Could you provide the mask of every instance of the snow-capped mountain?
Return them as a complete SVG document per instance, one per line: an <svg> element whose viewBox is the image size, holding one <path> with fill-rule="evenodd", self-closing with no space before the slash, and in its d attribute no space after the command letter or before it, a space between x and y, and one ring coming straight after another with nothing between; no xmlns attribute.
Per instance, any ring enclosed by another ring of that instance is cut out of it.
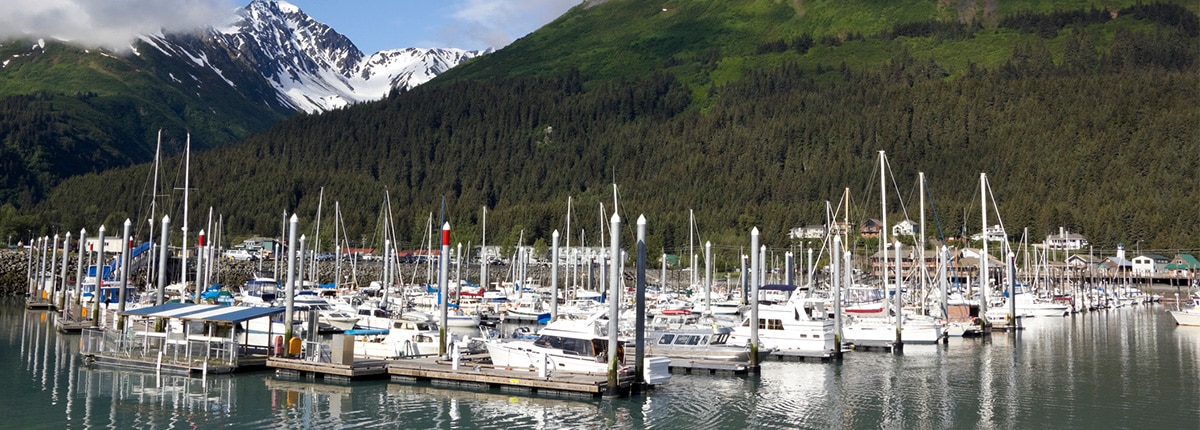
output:
<svg viewBox="0 0 1200 430"><path fill-rule="evenodd" d="M239 86L238 72L252 70L274 89L277 103L284 107L312 113L334 109L358 102L378 100L394 89L412 89L454 66L489 51L471 51L449 48L403 48L364 55L348 38L305 14L296 6L282 1L255 0L244 8L238 9L228 24L211 27L199 34L163 34L143 36L141 40L170 56L186 57L199 66L211 69L233 87Z"/></svg>

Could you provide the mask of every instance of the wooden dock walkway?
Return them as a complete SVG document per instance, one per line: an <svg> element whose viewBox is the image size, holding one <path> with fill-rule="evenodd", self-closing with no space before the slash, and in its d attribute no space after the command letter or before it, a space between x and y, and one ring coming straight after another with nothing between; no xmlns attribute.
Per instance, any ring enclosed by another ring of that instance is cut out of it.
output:
<svg viewBox="0 0 1200 430"><path fill-rule="evenodd" d="M458 370L454 370L450 362L432 358L397 360L389 362L387 369L394 382L421 382L428 381L435 384L458 386L485 390L495 388L536 393L569 394L598 397L608 393L608 384L607 375L598 374L563 372L551 372L545 377L539 377L537 372L526 370L513 370L493 367L489 364L474 362L461 362ZM633 379L633 375L623 375L618 382L617 392L623 395L629 392Z"/></svg>
<svg viewBox="0 0 1200 430"><path fill-rule="evenodd" d="M61 315L55 319L55 326L57 331L66 334L80 334L85 329L92 327L93 320L89 319L81 319L68 315Z"/></svg>
<svg viewBox="0 0 1200 430"><path fill-rule="evenodd" d="M281 357L269 357L266 362L266 367L276 369L278 375L291 373L298 376L318 376L324 378L356 380L388 377L387 369L389 362L385 360L359 358L350 364L339 364Z"/></svg>

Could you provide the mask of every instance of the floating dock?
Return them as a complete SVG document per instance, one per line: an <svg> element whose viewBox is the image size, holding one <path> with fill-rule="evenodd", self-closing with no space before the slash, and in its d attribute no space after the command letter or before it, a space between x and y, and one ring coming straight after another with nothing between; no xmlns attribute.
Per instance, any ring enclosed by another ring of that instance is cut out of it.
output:
<svg viewBox="0 0 1200 430"><path fill-rule="evenodd" d="M359 359L347 364L340 364L302 359L278 357L269 357L266 362L266 367L275 369L278 375L310 376L328 379L359 380L384 378L388 376L388 361L373 359Z"/></svg>
<svg viewBox="0 0 1200 430"><path fill-rule="evenodd" d="M62 315L55 319L55 326L58 331L65 334L80 334L83 330L93 326L93 320L89 319L79 319L69 315Z"/></svg>
<svg viewBox="0 0 1200 430"><path fill-rule="evenodd" d="M903 349L903 344L897 344L893 341L859 341L851 344L851 349L857 351L877 351L892 352L898 349Z"/></svg>
<svg viewBox="0 0 1200 430"><path fill-rule="evenodd" d="M758 374L761 370L760 366L752 365L748 362L692 360L672 358L669 368L671 373L686 374L712 374L737 375Z"/></svg>
<svg viewBox="0 0 1200 430"><path fill-rule="evenodd" d="M545 377L540 377L535 371L498 368L489 364L462 361L456 371L450 362L432 358L419 358L421 359L397 360L389 362L387 370L392 377L392 382L414 383L427 381L436 385L445 385L486 390L496 388L502 390L528 392L542 394L564 394L568 395L598 397L608 394L609 390L607 375L586 373L556 372L552 371ZM621 375L616 392L622 395L629 393L634 379L632 375Z"/></svg>
<svg viewBox="0 0 1200 430"><path fill-rule="evenodd" d="M42 298L27 298L26 309L29 310L40 310L53 311L57 309L56 305L52 301L48 299Z"/></svg>
<svg viewBox="0 0 1200 430"><path fill-rule="evenodd" d="M487 356L474 356L461 360L459 368L455 370L452 362L433 357L392 360L369 359L356 357L341 363L301 358L270 357L266 363L266 367L275 369L278 376L296 378L320 379L338 381L376 379L390 377L393 382L404 383L423 383L484 391L494 389L544 394L553 394L577 397L598 397L608 394L608 375L551 371L546 377L539 377L537 372L531 370L498 368L483 361L474 361ZM630 375L621 375L617 392L623 395L629 393L634 377Z"/></svg>
<svg viewBox="0 0 1200 430"><path fill-rule="evenodd" d="M837 358L837 354L832 351L812 351L790 350L775 350L770 353L767 358L769 360L792 362L831 362ZM843 355L851 349L843 349Z"/></svg>

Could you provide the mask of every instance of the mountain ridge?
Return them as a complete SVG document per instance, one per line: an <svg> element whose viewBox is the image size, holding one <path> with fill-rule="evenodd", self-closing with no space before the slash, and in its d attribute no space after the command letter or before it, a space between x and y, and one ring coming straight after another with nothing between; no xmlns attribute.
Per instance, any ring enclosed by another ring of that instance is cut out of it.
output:
<svg viewBox="0 0 1200 430"><path fill-rule="evenodd" d="M192 132L193 149L201 150L235 143L296 113L316 113L381 99L393 91L409 90L465 60L487 52L436 48L403 48L364 55L349 39L288 3L256 0L230 14L229 20L195 32L143 34L130 42L127 50L89 48L47 38L0 40L0 101L12 111L0 113L0 186L0 203L30 208L62 179L153 160L158 129L165 129L164 154L181 153L187 130Z"/></svg>

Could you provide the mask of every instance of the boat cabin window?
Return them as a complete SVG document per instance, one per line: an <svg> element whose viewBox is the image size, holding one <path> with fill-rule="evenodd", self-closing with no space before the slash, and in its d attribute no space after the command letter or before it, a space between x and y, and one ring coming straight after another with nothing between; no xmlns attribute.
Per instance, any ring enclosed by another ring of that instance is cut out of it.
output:
<svg viewBox="0 0 1200 430"><path fill-rule="evenodd" d="M776 330L782 330L783 328L782 320L778 319L759 319L759 329Z"/></svg>
<svg viewBox="0 0 1200 430"><path fill-rule="evenodd" d="M710 339L709 345L721 345L726 343L729 335L727 334L720 334L716 335L713 335Z"/></svg>
<svg viewBox="0 0 1200 430"><path fill-rule="evenodd" d="M699 345L701 342L701 335L680 335L675 338L674 345Z"/></svg>
<svg viewBox="0 0 1200 430"><path fill-rule="evenodd" d="M675 336L674 334L665 334L660 337L658 344L665 345L671 344Z"/></svg>
<svg viewBox="0 0 1200 430"><path fill-rule="evenodd" d="M592 344L585 340L569 338L562 338L562 349L565 353L569 354L585 356L590 356L589 348Z"/></svg>

